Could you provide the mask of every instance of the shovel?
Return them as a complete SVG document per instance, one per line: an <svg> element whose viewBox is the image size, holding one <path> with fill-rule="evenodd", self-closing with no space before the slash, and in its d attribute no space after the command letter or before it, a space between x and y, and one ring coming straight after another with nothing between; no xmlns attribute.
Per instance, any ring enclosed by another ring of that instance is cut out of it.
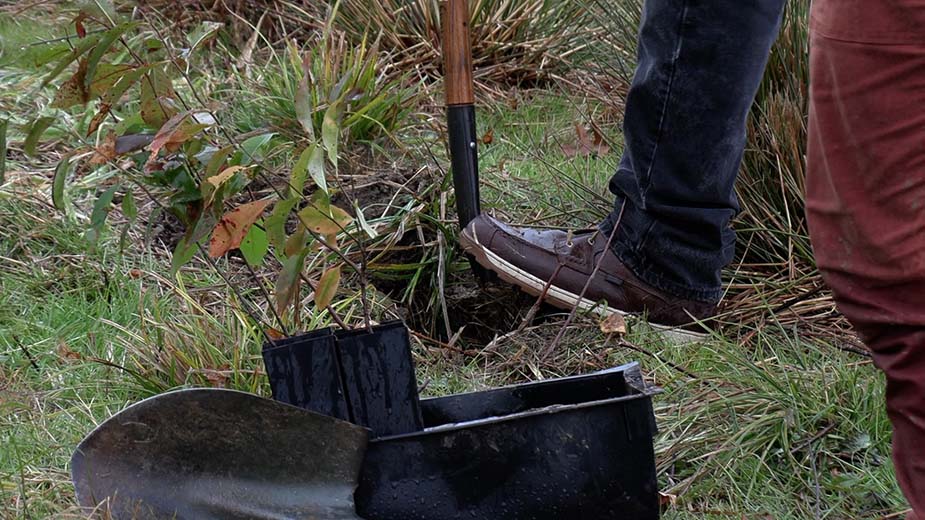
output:
<svg viewBox="0 0 925 520"><path fill-rule="evenodd" d="M202 520L312 518L338 520L358 520L353 499L367 445L368 431L360 426L239 391L212 389L171 391L142 401L111 417L82 441L72 457L72 476L80 505L105 510L115 519L191 519Z"/></svg>

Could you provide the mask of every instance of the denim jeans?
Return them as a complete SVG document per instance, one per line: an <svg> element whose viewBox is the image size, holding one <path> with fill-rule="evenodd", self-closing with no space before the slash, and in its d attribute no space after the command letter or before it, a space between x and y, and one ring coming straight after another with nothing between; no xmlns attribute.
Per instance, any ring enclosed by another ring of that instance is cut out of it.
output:
<svg viewBox="0 0 925 520"><path fill-rule="evenodd" d="M626 103L624 125L625 151L618 169L609 186L616 198L615 210L600 226L608 236L623 206L622 218L613 240L614 252L637 276L657 288L684 299L711 302L721 297L721 271L734 257L735 236L729 222L740 209L733 189L746 141L746 119L763 74L771 47L779 29L786 0L645 0L639 37L638 64Z"/></svg>

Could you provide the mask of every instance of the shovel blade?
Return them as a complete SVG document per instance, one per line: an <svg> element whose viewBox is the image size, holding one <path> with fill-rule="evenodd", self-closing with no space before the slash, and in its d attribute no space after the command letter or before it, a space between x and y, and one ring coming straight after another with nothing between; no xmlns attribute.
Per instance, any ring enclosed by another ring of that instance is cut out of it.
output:
<svg viewBox="0 0 925 520"><path fill-rule="evenodd" d="M334 519L360 519L355 512L353 497L367 444L368 430L349 423L242 392L213 389L194 389L165 393L134 404L107 420L82 441L72 457L72 475L79 503L84 507L106 509L114 519Z"/></svg>

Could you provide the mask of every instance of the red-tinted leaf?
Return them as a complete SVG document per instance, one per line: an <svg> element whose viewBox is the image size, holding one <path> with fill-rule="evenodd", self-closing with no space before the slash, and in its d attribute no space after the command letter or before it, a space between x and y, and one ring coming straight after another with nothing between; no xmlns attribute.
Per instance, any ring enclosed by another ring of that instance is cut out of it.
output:
<svg viewBox="0 0 925 520"><path fill-rule="evenodd" d="M335 206L320 207L316 204L302 209L299 213L300 221L309 229L315 233L324 235L335 234L348 226L352 221L352 216L343 210Z"/></svg>
<svg viewBox="0 0 925 520"><path fill-rule="evenodd" d="M66 109L72 106L86 104L89 100L89 92L85 85L86 69L86 60L81 60L78 69L73 76L60 86L57 91L54 99L50 106L54 108L59 108Z"/></svg>
<svg viewBox="0 0 925 520"><path fill-rule="evenodd" d="M276 283L275 292L277 311L281 316L285 314L286 309L292 305L297 298L299 291L301 277L300 277L305 258L305 254L298 254L289 257L285 260Z"/></svg>
<svg viewBox="0 0 925 520"><path fill-rule="evenodd" d="M610 150L609 146L603 142L603 138L598 129L592 125L595 135L593 140L589 137L588 133L584 126L576 122L575 127L578 140L577 144L573 145L562 145L562 151L567 157L584 156L598 156L607 154Z"/></svg>
<svg viewBox="0 0 925 520"><path fill-rule="evenodd" d="M315 302L316 308L320 310L326 308L332 301L337 291L341 276L341 268L338 266L324 272L318 284L315 296Z"/></svg>
<svg viewBox="0 0 925 520"><path fill-rule="evenodd" d="M80 12L74 21L75 27L76 32L79 38L85 38L87 33L83 23L87 16L86 12Z"/></svg>
<svg viewBox="0 0 925 520"><path fill-rule="evenodd" d="M214 229L210 243L209 253L211 257L216 258L222 256L230 250L238 248L252 225L262 214L265 208L270 204L271 200L260 200L243 205L224 215Z"/></svg>
<svg viewBox="0 0 925 520"><path fill-rule="evenodd" d="M96 149L94 154L89 161L89 166L96 166L104 164L114 159L118 155L116 152L116 141L117 139L114 133L110 132L103 140Z"/></svg>
<svg viewBox="0 0 925 520"><path fill-rule="evenodd" d="M151 152L148 163L153 164L162 148L168 151L175 151L181 145L209 125L197 123L190 112L185 112L171 117L162 127L155 136L149 148ZM150 169L146 165L146 171Z"/></svg>

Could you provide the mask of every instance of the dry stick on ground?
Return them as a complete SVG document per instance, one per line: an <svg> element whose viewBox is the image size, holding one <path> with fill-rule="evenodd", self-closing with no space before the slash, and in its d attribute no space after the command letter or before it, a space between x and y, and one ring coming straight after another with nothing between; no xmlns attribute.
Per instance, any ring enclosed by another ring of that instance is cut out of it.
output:
<svg viewBox="0 0 925 520"><path fill-rule="evenodd" d="M686 369L670 361L662 359L659 355L631 343L625 340L620 340L616 345L625 348L647 355L681 373L692 379L699 379L697 376ZM611 339L612 334L608 335L607 342Z"/></svg>
<svg viewBox="0 0 925 520"><path fill-rule="evenodd" d="M563 267L563 264L559 263L551 277L546 283L541 293L537 298L535 302L528 311L528 312L515 332L520 334L527 326L531 325L543 301L545 301L549 289Z"/></svg>
<svg viewBox="0 0 925 520"><path fill-rule="evenodd" d="M604 248L605 253L598 259L592 272L578 296L578 300L570 312L566 321L551 344L541 352L540 359L545 359L557 348L568 327L570 326L580 307L580 303L594 279L599 271L607 252L620 225L625 207L625 201L621 206L620 212L611 232L609 235Z"/></svg>
<svg viewBox="0 0 925 520"><path fill-rule="evenodd" d="M32 354L24 344L20 340L17 336L13 336L14 341L24 353L31 365L37 372L41 372L41 370Z"/></svg>

